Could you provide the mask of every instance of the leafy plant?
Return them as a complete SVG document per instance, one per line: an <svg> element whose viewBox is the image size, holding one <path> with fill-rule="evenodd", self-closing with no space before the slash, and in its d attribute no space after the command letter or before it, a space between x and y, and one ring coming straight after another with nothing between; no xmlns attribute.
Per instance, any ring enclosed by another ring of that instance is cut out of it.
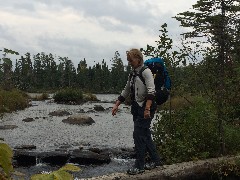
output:
<svg viewBox="0 0 240 180"><path fill-rule="evenodd" d="M192 98L192 104L179 109L174 110L170 119L170 115L168 111L161 111L162 117L157 119L157 123L154 123L153 130L154 130L153 137L158 146L159 151L161 155L165 158L166 163L170 164L173 163L192 160L197 159L202 159L217 156L218 148L218 133L216 117L214 113L215 110L212 104L208 102L201 97L195 97L195 99Z"/></svg>
<svg viewBox="0 0 240 180"><path fill-rule="evenodd" d="M55 180L63 180L67 179L68 180L72 180L74 179L72 175L66 171L76 172L80 171L80 168L71 164L68 164L64 166L63 167L56 171L54 171L48 174L38 174L31 176L31 180L50 180L54 179Z"/></svg>
<svg viewBox="0 0 240 180"><path fill-rule="evenodd" d="M214 175L217 175L218 179L223 179L227 177L231 177L240 178L240 159L238 158L236 159L234 159L230 161L226 161L226 160L221 162L221 163L218 164L213 167L213 171L212 169Z"/></svg>
<svg viewBox="0 0 240 180"><path fill-rule="evenodd" d="M154 123L153 130L153 137L158 146L159 152L165 159L168 164L185 161L215 157L219 156L219 145L218 123L216 113L216 109L214 105L205 98L197 96L191 96L191 103L184 103L184 106L179 108L175 108L172 113L170 119L170 114L168 110L161 111L161 119L159 114L156 114L157 121ZM235 154L239 152L240 146L240 133L239 126L234 124L226 123L224 125L226 152L228 154Z"/></svg>
<svg viewBox="0 0 240 180"><path fill-rule="evenodd" d="M3 174L0 173L0 177L3 179L5 178L9 178L10 176L10 174L13 170L12 162L10 161L12 161L13 153L10 147L2 141L0 141L0 169L4 170L3 171Z"/></svg>

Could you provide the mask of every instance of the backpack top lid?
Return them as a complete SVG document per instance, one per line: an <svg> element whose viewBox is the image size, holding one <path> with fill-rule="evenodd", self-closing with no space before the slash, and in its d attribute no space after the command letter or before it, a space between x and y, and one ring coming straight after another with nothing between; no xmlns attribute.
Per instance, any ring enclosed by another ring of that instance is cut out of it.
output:
<svg viewBox="0 0 240 180"><path fill-rule="evenodd" d="M163 59L159 57L155 57L153 58L152 58L145 60L144 65L152 64L155 63L159 63L163 65L164 65Z"/></svg>
<svg viewBox="0 0 240 180"><path fill-rule="evenodd" d="M167 71L165 66L164 63L163 59L159 57L156 57L152 58L145 60L144 65L150 68L153 74L154 74L158 71L163 72Z"/></svg>

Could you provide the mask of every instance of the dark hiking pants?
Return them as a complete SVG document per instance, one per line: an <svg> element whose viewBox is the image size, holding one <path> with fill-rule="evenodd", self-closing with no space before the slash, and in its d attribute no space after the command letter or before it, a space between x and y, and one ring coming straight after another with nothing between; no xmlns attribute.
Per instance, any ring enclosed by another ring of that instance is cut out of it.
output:
<svg viewBox="0 0 240 180"><path fill-rule="evenodd" d="M140 169L144 169L145 159L145 153L148 152L152 161L155 162L159 162L160 158L157 152L156 147L152 139L151 134L150 128L152 117L153 119L156 108L156 104L154 102L151 108L151 118L147 119L144 119L144 115L145 103L141 108L135 101L132 105L131 113L133 114L134 128L133 136L135 147L136 156L135 167Z"/></svg>

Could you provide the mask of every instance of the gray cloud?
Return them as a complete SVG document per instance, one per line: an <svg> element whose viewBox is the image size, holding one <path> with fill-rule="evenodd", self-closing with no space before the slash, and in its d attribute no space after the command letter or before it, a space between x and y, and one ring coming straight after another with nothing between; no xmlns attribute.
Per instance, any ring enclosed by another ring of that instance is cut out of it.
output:
<svg viewBox="0 0 240 180"><path fill-rule="evenodd" d="M88 59L91 66L95 62L100 62L104 59L111 64L110 60L114 55L114 51L119 51L125 63L125 51L130 48L135 47L139 48L144 47L148 44L154 45L154 41L158 40L160 26L164 23L168 23L169 34L178 41L178 35L183 29L179 27L179 23L170 17L175 15L173 10L173 5L166 5L170 2L162 2L155 0L150 1L144 0L123 0L119 1L115 0L45 0L38 1L19 0L5 1L0 8L0 14L2 18L0 25L0 40L3 47L10 48L24 54L27 52L34 54L41 52L51 53L63 57L69 57L75 64L84 58ZM189 0L186 2L193 1L197 0ZM179 3L181 6L183 3Z"/></svg>

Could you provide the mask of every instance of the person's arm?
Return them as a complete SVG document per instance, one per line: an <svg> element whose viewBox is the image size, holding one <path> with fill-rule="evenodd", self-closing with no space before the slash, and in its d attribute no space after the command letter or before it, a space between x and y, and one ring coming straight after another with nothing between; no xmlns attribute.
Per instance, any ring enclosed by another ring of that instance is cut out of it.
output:
<svg viewBox="0 0 240 180"><path fill-rule="evenodd" d="M117 111L118 111L118 107L121 103L121 101L119 100L117 100L112 109L112 114L113 116L116 115Z"/></svg>
<svg viewBox="0 0 240 180"><path fill-rule="evenodd" d="M121 94L116 101L112 109L112 114L113 116L116 115L117 111L118 111L118 107L121 103L125 101L126 97L130 94L130 78L128 78L128 80L124 89Z"/></svg>
<svg viewBox="0 0 240 180"><path fill-rule="evenodd" d="M146 119L150 118L150 109L152 104L152 100L148 99L147 99L145 108L144 113L144 118Z"/></svg>
<svg viewBox="0 0 240 180"><path fill-rule="evenodd" d="M150 110L152 103L153 99L154 101L155 95L155 88L154 79L152 73L150 69L145 69L147 70L143 71L143 78L144 78L147 90L146 103L145 109L144 112L144 118L146 119L150 118Z"/></svg>

